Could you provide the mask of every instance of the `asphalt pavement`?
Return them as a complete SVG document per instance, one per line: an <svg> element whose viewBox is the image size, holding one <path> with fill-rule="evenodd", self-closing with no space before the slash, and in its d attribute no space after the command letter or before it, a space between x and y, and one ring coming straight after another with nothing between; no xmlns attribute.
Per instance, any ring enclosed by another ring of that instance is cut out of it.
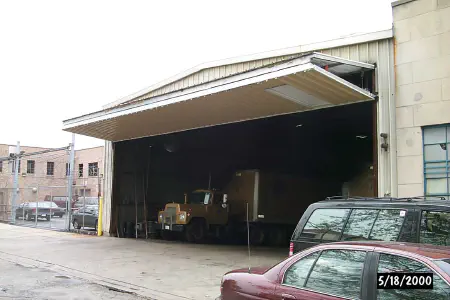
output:
<svg viewBox="0 0 450 300"><path fill-rule="evenodd" d="M251 249L251 257L249 261L247 247L233 245L193 244L174 241L148 240L102 237L8 225L0 223L0 260L6 260L23 265L29 265L39 269L50 270L71 278L81 278L87 281L158 300L198 300L202 299L209 300L215 299L220 294L220 284L223 274L231 270L250 266L268 266L273 265L286 257L289 249L276 249L261 247ZM21 277L17 276L16 284L21 285ZM0 271L2 275L10 270L3 268ZM45 279L41 284L47 287ZM62 278L50 278L57 281ZM0 285L4 284L0 277Z"/></svg>
<svg viewBox="0 0 450 300"><path fill-rule="evenodd" d="M20 264L0 258L0 295L0 299L19 299L54 300L83 299L88 300L107 299L124 300L128 299L133 300L144 299L144 298L128 293L116 290L77 278L58 273L50 270Z"/></svg>

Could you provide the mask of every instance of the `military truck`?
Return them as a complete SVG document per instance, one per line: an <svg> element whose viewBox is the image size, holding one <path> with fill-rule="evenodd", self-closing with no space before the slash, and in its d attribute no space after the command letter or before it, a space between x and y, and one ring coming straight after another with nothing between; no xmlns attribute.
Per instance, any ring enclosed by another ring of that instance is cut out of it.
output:
<svg viewBox="0 0 450 300"><path fill-rule="evenodd" d="M296 178L290 176L252 170L237 171L230 182L223 190L199 189L185 195L184 204L172 203L165 204L165 210L158 212L158 226L161 230L162 238L171 238L177 232L191 242L200 242L208 236L213 236L222 240L247 240L247 219L250 233L250 244L257 245L264 243L272 245L281 245L289 242L289 238L304 210L312 203L324 199L327 192L316 183L309 180Z"/></svg>

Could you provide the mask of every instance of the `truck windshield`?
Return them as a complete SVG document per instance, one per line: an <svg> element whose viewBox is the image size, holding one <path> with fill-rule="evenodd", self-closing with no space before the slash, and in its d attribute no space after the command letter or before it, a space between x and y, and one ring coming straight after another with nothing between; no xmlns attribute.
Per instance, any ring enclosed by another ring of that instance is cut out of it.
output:
<svg viewBox="0 0 450 300"><path fill-rule="evenodd" d="M208 192L194 192L189 195L188 200L190 204L208 204L211 196L212 195Z"/></svg>

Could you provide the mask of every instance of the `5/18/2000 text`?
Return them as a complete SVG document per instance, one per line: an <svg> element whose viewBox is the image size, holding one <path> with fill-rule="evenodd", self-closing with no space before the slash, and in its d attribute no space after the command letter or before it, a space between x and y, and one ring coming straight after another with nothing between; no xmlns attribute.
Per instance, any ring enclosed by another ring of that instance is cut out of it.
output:
<svg viewBox="0 0 450 300"><path fill-rule="evenodd" d="M377 273L377 288L380 289L433 289L433 273Z"/></svg>

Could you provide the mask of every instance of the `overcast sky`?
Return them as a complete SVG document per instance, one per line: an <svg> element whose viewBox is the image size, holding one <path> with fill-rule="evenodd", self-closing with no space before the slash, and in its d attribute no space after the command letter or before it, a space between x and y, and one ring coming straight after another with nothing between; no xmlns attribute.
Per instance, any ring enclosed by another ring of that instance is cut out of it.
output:
<svg viewBox="0 0 450 300"><path fill-rule="evenodd" d="M2 104L0 118L0 143L15 144L18 140L24 145L55 147L67 145L71 139L71 134L62 131L62 120L101 109L101 106L204 62L331 39L350 34L376 31L390 28L392 22L390 0L383 0L261 1L194 1L92 1L57 1L10 1L0 0L0 100ZM103 141L76 135L76 149L101 145Z"/></svg>

